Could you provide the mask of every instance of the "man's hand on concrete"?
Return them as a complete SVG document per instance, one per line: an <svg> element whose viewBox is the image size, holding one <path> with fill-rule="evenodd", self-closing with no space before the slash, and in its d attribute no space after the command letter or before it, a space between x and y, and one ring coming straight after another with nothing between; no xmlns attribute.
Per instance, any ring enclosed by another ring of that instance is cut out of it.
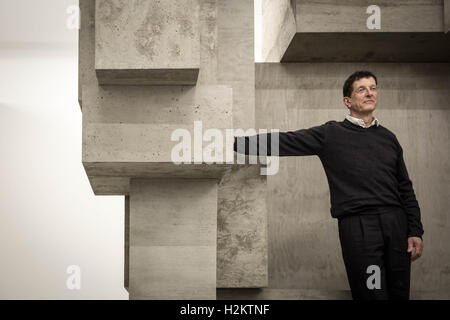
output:
<svg viewBox="0 0 450 320"><path fill-rule="evenodd" d="M408 247L407 252L412 252L414 247L414 249L415 249L411 257L411 261L414 261L420 257L421 257L423 250L423 242L421 238L417 237L408 237Z"/></svg>

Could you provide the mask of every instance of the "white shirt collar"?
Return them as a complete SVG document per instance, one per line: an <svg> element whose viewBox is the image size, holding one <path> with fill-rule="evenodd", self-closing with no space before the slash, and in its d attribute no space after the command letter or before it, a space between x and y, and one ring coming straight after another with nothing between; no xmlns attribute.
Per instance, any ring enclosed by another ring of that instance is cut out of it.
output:
<svg viewBox="0 0 450 320"><path fill-rule="evenodd" d="M374 118L370 125L367 127L365 125L364 120L350 116L351 115L346 115L346 119L354 124L358 125L364 128L369 128L370 127L374 125L379 126L379 121L375 116Z"/></svg>

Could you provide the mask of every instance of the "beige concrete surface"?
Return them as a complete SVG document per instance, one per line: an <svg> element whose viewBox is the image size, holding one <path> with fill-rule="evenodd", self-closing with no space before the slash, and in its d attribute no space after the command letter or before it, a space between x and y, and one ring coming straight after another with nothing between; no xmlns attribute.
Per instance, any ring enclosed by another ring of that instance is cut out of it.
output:
<svg viewBox="0 0 450 320"><path fill-rule="evenodd" d="M265 203L267 187L266 182L268 176L260 175L260 165L244 165L242 166L233 166L222 178L219 184L218 201L217 276L217 288L259 288L268 286L267 225L267 208Z"/></svg>
<svg viewBox="0 0 450 320"><path fill-rule="evenodd" d="M196 84L200 62L199 5L198 0L167 0L163 2L154 0L143 1L135 0L96 0L95 27L95 67L100 84Z"/></svg>
<svg viewBox="0 0 450 320"><path fill-rule="evenodd" d="M129 240L129 285L130 299L215 299L216 295L217 192L217 179L132 179L130 195Z"/></svg>

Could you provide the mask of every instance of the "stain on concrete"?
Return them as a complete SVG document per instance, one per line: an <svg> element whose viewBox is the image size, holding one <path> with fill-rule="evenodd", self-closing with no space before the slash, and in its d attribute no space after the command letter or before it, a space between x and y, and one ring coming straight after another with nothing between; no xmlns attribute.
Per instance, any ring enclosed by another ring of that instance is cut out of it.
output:
<svg viewBox="0 0 450 320"><path fill-rule="evenodd" d="M182 8L184 7L179 7L176 14L175 19L178 25L181 35L185 37L194 38L195 34L194 33L194 28L192 18L193 17L189 16L189 12L187 12Z"/></svg>
<svg viewBox="0 0 450 320"><path fill-rule="evenodd" d="M201 29L203 33L202 36L202 42L206 48L210 51L210 53L214 52L216 47L217 29L217 11L215 3L202 2L202 6L200 10L201 13L205 14L201 19L203 23L203 27Z"/></svg>
<svg viewBox="0 0 450 320"><path fill-rule="evenodd" d="M236 247L228 246L225 250L221 250L220 255L218 253L217 257L217 261L218 265L226 267L228 264L225 262L234 261L236 256L237 256L239 249Z"/></svg>
<svg viewBox="0 0 450 320"><path fill-rule="evenodd" d="M193 23L186 17L179 17L179 19L177 19L179 25L180 31L183 36L193 38L194 36Z"/></svg>
<svg viewBox="0 0 450 320"><path fill-rule="evenodd" d="M172 44L171 47L171 52L170 50L172 58L179 58L181 55L181 49L179 45L177 44Z"/></svg>
<svg viewBox="0 0 450 320"><path fill-rule="evenodd" d="M237 234L236 237L237 242L239 247L247 251L249 251L253 248L253 244L256 240L256 232L254 231L250 232L248 232L244 234Z"/></svg>
<svg viewBox="0 0 450 320"><path fill-rule="evenodd" d="M164 11L156 5L154 5L149 7L146 16L139 29L135 31L135 45L138 52L152 60L156 53L155 51L160 39L163 32L166 27L166 15Z"/></svg>
<svg viewBox="0 0 450 320"><path fill-rule="evenodd" d="M124 4L122 1L116 0L104 0L100 1L97 9L99 12L99 17L100 21L105 23L106 24L111 24L119 18L123 11Z"/></svg>

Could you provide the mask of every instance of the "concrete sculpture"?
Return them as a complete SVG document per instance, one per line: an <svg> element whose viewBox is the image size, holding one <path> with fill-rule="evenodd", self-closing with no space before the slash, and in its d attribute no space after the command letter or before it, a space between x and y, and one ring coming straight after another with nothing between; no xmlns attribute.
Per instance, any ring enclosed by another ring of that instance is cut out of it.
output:
<svg viewBox="0 0 450 320"><path fill-rule="evenodd" d="M331 119L343 120L346 108L340 104L344 78L357 69L370 69L379 76L381 95L378 116L396 132L410 154L405 157L411 164L411 176L417 175L416 191L424 210L429 234L439 235L440 243L430 250L449 261L449 235L440 223L447 220L444 213L450 204L446 197L437 199L430 184L446 187L449 178L444 155L431 157L430 138L438 145L448 145L449 57L449 5L448 0L380 1L381 29L368 29L366 8L373 3L362 1L263 0L263 63L254 64L254 8L252 0L80 0L81 26L79 37L79 99L83 115L83 164L95 195L125 195L125 285L132 299L251 299L350 298L337 240L337 227L329 215L328 186L319 162L308 159L280 159L280 174L267 177L260 174L260 164L193 163L175 164L170 155L175 142L170 137L176 128L183 128L194 134L194 121L202 121L203 129L256 128L291 130L317 125ZM448 272L442 279L433 274L418 281L412 292L427 292L427 297L438 297L441 293L429 289L434 282L440 290L450 292ZM440 266L430 260L426 268L439 274ZM431 163L423 176L417 171L425 163ZM441 168L439 175L430 167ZM416 272L426 273L421 265Z"/></svg>

